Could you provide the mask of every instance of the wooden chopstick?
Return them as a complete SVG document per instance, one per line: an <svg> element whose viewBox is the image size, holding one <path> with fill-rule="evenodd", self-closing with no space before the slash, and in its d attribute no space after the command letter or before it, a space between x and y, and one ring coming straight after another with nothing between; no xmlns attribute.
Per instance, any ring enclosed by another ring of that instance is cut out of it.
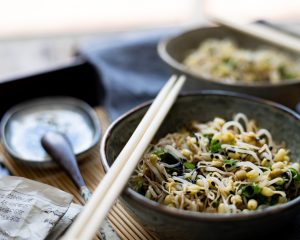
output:
<svg viewBox="0 0 300 240"><path fill-rule="evenodd" d="M78 235L78 239L91 239L97 230L100 224L103 220L114 202L127 184L128 181L138 162L141 158L154 136L170 109L175 101L180 90L185 81L185 77L180 77L166 98L164 102L162 102L160 108L156 114L153 120L146 130L142 138L136 147L127 161L126 165L122 169L116 177L108 192L103 198L99 206L95 209L93 214L90 218L88 222L82 232Z"/></svg>
<svg viewBox="0 0 300 240"><path fill-rule="evenodd" d="M135 148L141 140L147 128L151 129L149 126L152 121L164 102L168 99L168 101L173 100L168 97L171 92L174 97L174 88L177 92L173 101L170 106L171 106L175 100L178 93L185 80L185 77L181 77L176 83L177 77L173 75L171 78L163 88L155 99L139 125L119 155L115 162L110 169L101 182L97 187L91 199L85 207L80 215L74 223L66 234L64 238L67 239L73 239L78 237L80 232L86 232L85 230L88 222L94 227L89 227L89 231L92 238L94 233L97 229L100 221L89 221L94 214L96 209L100 206L111 188L111 187L116 180L123 168L124 169L128 169L127 165L129 157L133 153ZM111 201L111 204L109 208L105 205L108 210L103 214L99 216L105 216L110 208L114 201ZM126 185L128 178L124 180ZM129 175L130 176L134 168L133 168ZM85 237L81 239L89 239ZM116 197L120 194L118 193ZM120 193L123 188L120 190Z"/></svg>
<svg viewBox="0 0 300 240"><path fill-rule="evenodd" d="M300 42L299 38L283 33L280 31L269 27L264 25L252 24L242 24L222 16L217 16L213 15L215 16L209 16L212 21L224 26L251 36L256 38L261 39L281 47L300 53Z"/></svg>
<svg viewBox="0 0 300 240"><path fill-rule="evenodd" d="M84 208L84 209L78 218L73 224L66 236L70 238L76 236L80 232L84 225L87 221L94 210L99 204L98 199L106 193L109 187L112 183L116 175L122 168L135 147L142 137L145 128L149 125L153 118L156 111L158 111L160 104L165 98L175 83L177 76L173 75L165 85L158 95L145 115L140 123L127 143L111 167L109 172L105 175L101 182L97 187L94 192L88 204Z"/></svg>

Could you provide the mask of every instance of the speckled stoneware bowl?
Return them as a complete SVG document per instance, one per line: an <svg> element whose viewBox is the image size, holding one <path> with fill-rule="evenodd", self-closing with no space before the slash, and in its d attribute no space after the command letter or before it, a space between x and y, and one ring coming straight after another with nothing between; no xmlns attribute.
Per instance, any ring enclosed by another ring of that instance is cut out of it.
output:
<svg viewBox="0 0 300 240"><path fill-rule="evenodd" d="M204 27L192 30L188 30L176 36L161 41L158 46L158 52L163 61L171 68L173 72L186 75L188 80L185 85L185 90L190 90L194 91L198 89L213 89L233 91L252 95L276 101L295 109L295 107L300 101L300 79L284 81L282 83L274 84L266 83L248 84L241 81L236 83L231 83L211 78L207 78L200 75L187 68L182 62L185 57L192 51L198 47L202 42L210 38L216 38L220 39L227 38L233 39L240 46L249 49L256 49L263 46L276 48L293 56L299 59L299 55L261 40L254 38L224 27Z"/></svg>
<svg viewBox="0 0 300 240"><path fill-rule="evenodd" d="M128 187L122 193L121 198L129 209L133 212L137 219L150 231L156 234L161 239L186 239L190 240L197 239L245 239L249 238L258 239L265 235L269 240L272 235L278 237L280 233L284 235L283 239L287 239L288 234L292 234L293 230L284 226L293 221L295 215L300 212L300 197L282 205L246 214L234 214L228 215L193 212L175 209L162 205L148 199ZM251 119L255 119L260 127L269 129L273 135L275 141L280 142L284 141L291 152L292 160L300 162L300 116L285 107L271 102L247 96L219 91L204 91L196 94L189 94L179 97L156 135L155 140L168 133L173 132L181 126L195 120L206 122L217 116L229 119L236 113L243 112ZM107 131L101 143L101 157L103 165L107 171L135 129L148 108L149 102L132 110L114 122Z"/></svg>

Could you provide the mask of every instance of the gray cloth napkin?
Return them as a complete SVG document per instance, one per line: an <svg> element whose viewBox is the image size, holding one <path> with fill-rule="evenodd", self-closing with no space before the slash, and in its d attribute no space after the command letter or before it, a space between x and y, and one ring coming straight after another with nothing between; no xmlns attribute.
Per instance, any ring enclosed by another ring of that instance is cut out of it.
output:
<svg viewBox="0 0 300 240"><path fill-rule="evenodd" d="M89 61L94 64L99 71L106 91L105 106L113 120L128 110L137 105L153 98L163 85L169 78L171 74L166 65L159 57L157 51L157 44L160 39L171 36L179 31L171 30L158 30L154 31L139 33L121 34L117 36L105 38L101 40L90 42L88 45L81 48L81 54Z"/></svg>

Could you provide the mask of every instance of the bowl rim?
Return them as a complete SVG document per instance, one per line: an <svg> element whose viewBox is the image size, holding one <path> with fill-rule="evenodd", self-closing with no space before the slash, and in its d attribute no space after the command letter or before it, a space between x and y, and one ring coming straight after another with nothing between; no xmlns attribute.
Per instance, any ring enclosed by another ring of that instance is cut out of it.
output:
<svg viewBox="0 0 300 240"><path fill-rule="evenodd" d="M167 50L167 47L170 42L183 36L191 34L191 33L209 29L221 29L227 27L217 26L205 26L203 27L192 28L182 32L171 37L163 38L165 39L160 40L157 46L157 51L160 57L166 64L180 72L195 79L200 81L204 81L208 83L213 83L218 85L222 85L232 87L256 88L262 88L266 87L270 88L274 88L282 86L288 86L293 85L300 84L300 78L298 79L284 80L278 83L262 82L255 83L251 84L241 81L235 82L231 82L221 81L215 78L210 78L205 76L201 76L200 74L193 71L189 69L183 64L172 57ZM289 51L286 49L280 47L284 51ZM232 28L231 31L235 31ZM276 46L275 44L272 45Z"/></svg>
<svg viewBox="0 0 300 240"><path fill-rule="evenodd" d="M265 209L243 214L239 213L227 214L221 214L197 212L171 208L167 206L148 199L135 191L128 186L126 186L121 195L123 195L137 202L141 206L163 214L173 217L179 217L186 220L197 221L217 222L222 221L243 221L280 213L300 206L300 195L294 199L284 204L269 207ZM221 90L199 90L201 91L196 91L180 94L179 99L187 97L200 96L218 96L238 98L248 101L252 101L264 105L268 105L278 110L295 118L295 120L300 121L300 115L289 108L278 103L245 94L244 94ZM110 167L107 161L106 154L106 144L111 135L112 131L125 119L136 112L148 107L149 107L152 101L147 101L135 107L122 115L111 124L105 132L100 144L100 160L106 173Z"/></svg>

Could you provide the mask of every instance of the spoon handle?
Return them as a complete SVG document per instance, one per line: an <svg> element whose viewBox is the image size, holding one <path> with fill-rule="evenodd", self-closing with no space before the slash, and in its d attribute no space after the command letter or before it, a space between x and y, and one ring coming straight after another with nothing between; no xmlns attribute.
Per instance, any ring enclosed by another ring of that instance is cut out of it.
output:
<svg viewBox="0 0 300 240"><path fill-rule="evenodd" d="M55 161L66 171L76 186L81 190L82 187L85 187L85 191L88 190L84 181L80 173L77 162L75 158L71 144L70 144L68 139L62 134L52 131L48 131L43 137L41 141L42 145L46 151L53 159Z"/></svg>
<svg viewBox="0 0 300 240"><path fill-rule="evenodd" d="M82 177L71 145L67 138L62 134L54 131L50 131L43 136L41 140L41 144L46 151L53 159L55 161L65 170L73 181L80 191L80 194L86 203L90 199L91 195L92 195L90 191L87 187ZM106 218L100 228L100 232L102 240L119 240L119 237L109 222Z"/></svg>
<svg viewBox="0 0 300 240"><path fill-rule="evenodd" d="M85 186L81 186L83 187L80 187L80 194L81 196L84 200L86 202L89 200L92 195L92 194L89 189Z"/></svg>

